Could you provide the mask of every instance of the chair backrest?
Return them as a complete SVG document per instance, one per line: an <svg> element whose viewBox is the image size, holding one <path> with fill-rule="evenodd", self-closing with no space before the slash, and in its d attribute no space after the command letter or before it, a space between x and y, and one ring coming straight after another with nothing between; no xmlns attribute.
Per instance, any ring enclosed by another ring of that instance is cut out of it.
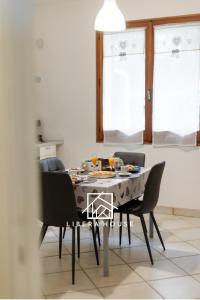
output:
<svg viewBox="0 0 200 300"><path fill-rule="evenodd" d="M147 180L145 188L144 195L141 207L141 209L143 213L147 213L151 211L153 211L157 204L159 196L160 186L163 173L165 165L165 162L162 162L157 164L152 167Z"/></svg>
<svg viewBox="0 0 200 300"><path fill-rule="evenodd" d="M42 202L41 209L42 214L41 215L41 221L46 224L50 226L65 226L66 222L70 223L74 221L78 221L78 216L76 206L76 202L75 198L74 191L71 179L69 175L65 173L61 173L41 172L41 186L42 190L41 197Z"/></svg>
<svg viewBox="0 0 200 300"><path fill-rule="evenodd" d="M136 165L142 167L144 167L145 163L145 155L144 153L128 152L115 152L114 155L114 157L118 157L123 160L123 161L125 165L129 164Z"/></svg>
<svg viewBox="0 0 200 300"><path fill-rule="evenodd" d="M65 171L65 167L62 161L59 159L55 157L51 158L47 158L42 160L40 160L40 169L42 172L46 172L61 171Z"/></svg>

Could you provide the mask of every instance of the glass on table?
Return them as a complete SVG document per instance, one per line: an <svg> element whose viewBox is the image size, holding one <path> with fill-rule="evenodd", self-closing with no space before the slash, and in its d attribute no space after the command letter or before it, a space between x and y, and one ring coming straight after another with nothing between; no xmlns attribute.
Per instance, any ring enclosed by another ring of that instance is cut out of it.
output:
<svg viewBox="0 0 200 300"><path fill-rule="evenodd" d="M108 160L109 161L109 165L112 171L113 169L114 171L115 159L114 157L110 157Z"/></svg>
<svg viewBox="0 0 200 300"><path fill-rule="evenodd" d="M94 166L95 167L97 163L98 157L95 155L91 157L91 160Z"/></svg>

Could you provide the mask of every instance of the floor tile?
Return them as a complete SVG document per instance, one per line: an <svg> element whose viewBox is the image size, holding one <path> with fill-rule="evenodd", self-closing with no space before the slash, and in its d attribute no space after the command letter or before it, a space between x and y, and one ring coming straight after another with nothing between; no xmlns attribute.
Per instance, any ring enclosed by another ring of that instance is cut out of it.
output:
<svg viewBox="0 0 200 300"><path fill-rule="evenodd" d="M172 220L172 221L180 219L182 219L178 216L176 216L171 214L167 214L155 213L155 217L157 222L159 223L166 220Z"/></svg>
<svg viewBox="0 0 200 300"><path fill-rule="evenodd" d="M194 217L189 217L181 216L181 219L185 220L185 221L194 225L195 226L200 226L200 218Z"/></svg>
<svg viewBox="0 0 200 300"><path fill-rule="evenodd" d="M91 239L81 239L80 246L80 252L92 252L94 251L94 247L93 240ZM67 240L65 242L65 246L67 249L70 254L72 251L72 245L71 241ZM98 242L97 245L98 247ZM76 251L77 253L77 248Z"/></svg>
<svg viewBox="0 0 200 300"><path fill-rule="evenodd" d="M200 255L196 255L192 256L176 258L172 259L172 261L186 272L190 274L196 274L200 273Z"/></svg>
<svg viewBox="0 0 200 300"><path fill-rule="evenodd" d="M197 248L200 249L200 239L198 240L196 240L188 241L188 243Z"/></svg>
<svg viewBox="0 0 200 300"><path fill-rule="evenodd" d="M169 219L169 220L162 221L160 225L159 224L160 228L164 228L170 231L179 229L194 227L194 225L186 221L187 220L177 219L173 220Z"/></svg>
<svg viewBox="0 0 200 300"><path fill-rule="evenodd" d="M200 228L198 227L192 227L192 228L176 230L174 230L174 235L181 239L185 241L194 240L200 239Z"/></svg>
<svg viewBox="0 0 200 300"><path fill-rule="evenodd" d="M110 287L104 288L100 288L101 293L103 293L103 294L106 299L159 299L161 298L159 294L146 283L144 281L140 283L131 284L127 285Z"/></svg>
<svg viewBox="0 0 200 300"><path fill-rule="evenodd" d="M196 255L200 254L200 250L199 250L191 245L185 242L180 242L176 243L166 243L165 245L166 249L163 253L163 249L161 245L160 245L154 249L162 251L163 255L169 258L183 257L186 256Z"/></svg>
<svg viewBox="0 0 200 300"><path fill-rule="evenodd" d="M99 268L96 263L95 253L93 252L89 252L85 253L82 253L80 257L79 263L81 267L86 269L91 268L97 267ZM110 266L115 265L119 265L124 264L123 260L120 259L114 252L110 250L109 253L109 264ZM102 266L103 258L103 251L99 251L100 266L101 264Z"/></svg>
<svg viewBox="0 0 200 300"><path fill-rule="evenodd" d="M40 253L42 257L47 256L57 256L59 253L59 243L57 242L51 242L47 243L43 243L40 248ZM67 249L66 249L64 245L62 247L62 254L67 254L69 253Z"/></svg>
<svg viewBox="0 0 200 300"><path fill-rule="evenodd" d="M155 290L165 298L176 299L192 299L199 298L200 296L200 283L199 283L193 278L189 276L184 276L186 277L178 277L174 278L151 281L148 282Z"/></svg>
<svg viewBox="0 0 200 300"><path fill-rule="evenodd" d="M43 294L46 295L58 294L72 291L76 291L87 290L95 288L93 284L82 271L76 271L75 278L75 285L72 285L72 276L71 272L65 272L48 274L44 274L43 277Z"/></svg>
<svg viewBox="0 0 200 300"><path fill-rule="evenodd" d="M103 299L103 297L99 292L97 289L91 289L93 290L89 290L78 292L68 292L60 294L53 295L49 296L46 296L46 299Z"/></svg>
<svg viewBox="0 0 200 300"><path fill-rule="evenodd" d="M48 227L54 232L55 235L59 237L59 232L60 228L58 227L50 226L52 227ZM65 228L62 228L62 232L64 229Z"/></svg>
<svg viewBox="0 0 200 300"><path fill-rule="evenodd" d="M141 234L143 237L143 232L142 228L141 223L137 223L139 224L135 224L132 228L131 226L131 232L136 235ZM168 229L163 228L160 230L164 232L169 230L166 230ZM146 222L147 230L149 230L149 226L148 222Z"/></svg>
<svg viewBox="0 0 200 300"><path fill-rule="evenodd" d="M63 258L59 259L59 256L46 257L42 258L41 263L42 261L42 271L44 274L51 273L62 272L71 270L72 260L72 256L70 255L62 255L62 257ZM75 268L77 269L80 269L76 262Z"/></svg>
<svg viewBox="0 0 200 300"><path fill-rule="evenodd" d="M43 243L48 242L57 242L58 241L58 237L56 235L53 231L54 230L48 229L43 241Z"/></svg>
<svg viewBox="0 0 200 300"><path fill-rule="evenodd" d="M131 245L129 245L128 237L128 233L126 231L122 236L122 242L120 247L119 242L119 232L116 233L118 234L113 234L111 233L109 237L109 244L110 248L116 248L133 247L138 246L145 245L145 242L137 237L135 235L131 234Z"/></svg>
<svg viewBox="0 0 200 300"><path fill-rule="evenodd" d="M90 278L97 287L104 287L132 283L141 282L144 280L134 272L131 268L126 265L121 265L119 266L114 266L110 267L110 273L108 277L104 277L102 268L98 269L90 269L86 270L86 272Z"/></svg>
<svg viewBox="0 0 200 300"><path fill-rule="evenodd" d="M138 233L143 233L142 226L140 222L135 224L131 227L131 233L135 234ZM147 230L148 228L148 222L146 222Z"/></svg>
<svg viewBox="0 0 200 300"><path fill-rule="evenodd" d="M166 278L181 276L186 275L186 273L179 268L174 264L168 260L161 260L159 261L155 261L153 266L148 262L143 262L131 264L130 267L136 272L145 280L154 280Z"/></svg>
<svg viewBox="0 0 200 300"><path fill-rule="evenodd" d="M171 242L169 243L176 242L182 241L182 240L173 234L174 233L168 231L164 231L160 230L161 234L162 237L164 242L166 243ZM155 245L160 245L160 241L157 234L154 229L154 236L153 238L149 238L149 241L152 246ZM144 236L142 232L138 234L135 235L137 236L141 239L144 240Z"/></svg>
<svg viewBox="0 0 200 300"><path fill-rule="evenodd" d="M117 254L127 263L137 262L144 261L149 261L150 264L150 260L148 252L146 246L135 246L137 247L130 248L114 249L113 251ZM153 259L156 260L164 259L164 257L157 251L153 249L151 249L152 251Z"/></svg>

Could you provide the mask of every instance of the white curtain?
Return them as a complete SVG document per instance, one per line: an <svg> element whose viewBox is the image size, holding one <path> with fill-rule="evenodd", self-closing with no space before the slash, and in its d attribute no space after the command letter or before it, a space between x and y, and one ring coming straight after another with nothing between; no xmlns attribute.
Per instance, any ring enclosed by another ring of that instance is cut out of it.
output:
<svg viewBox="0 0 200 300"><path fill-rule="evenodd" d="M153 94L153 143L159 145L181 145L192 146L196 145L196 133L199 129L200 84L200 23L194 24L183 24L167 26L155 26L155 33L154 79Z"/></svg>
<svg viewBox="0 0 200 300"><path fill-rule="evenodd" d="M139 29L130 30L120 33L108 33L104 34L104 51L103 74L103 118L104 140L105 143L143 143L143 133L145 126L145 44L145 31L144 27Z"/></svg>

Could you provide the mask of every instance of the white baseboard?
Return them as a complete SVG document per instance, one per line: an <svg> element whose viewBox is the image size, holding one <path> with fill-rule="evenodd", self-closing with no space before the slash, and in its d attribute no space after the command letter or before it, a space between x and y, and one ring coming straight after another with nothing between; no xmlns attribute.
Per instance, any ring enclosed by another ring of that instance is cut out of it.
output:
<svg viewBox="0 0 200 300"><path fill-rule="evenodd" d="M161 206L157 206L155 210L155 212L161 213L163 214L174 215L181 216L196 217L200 217L200 210L191 209L183 208L176 208Z"/></svg>

